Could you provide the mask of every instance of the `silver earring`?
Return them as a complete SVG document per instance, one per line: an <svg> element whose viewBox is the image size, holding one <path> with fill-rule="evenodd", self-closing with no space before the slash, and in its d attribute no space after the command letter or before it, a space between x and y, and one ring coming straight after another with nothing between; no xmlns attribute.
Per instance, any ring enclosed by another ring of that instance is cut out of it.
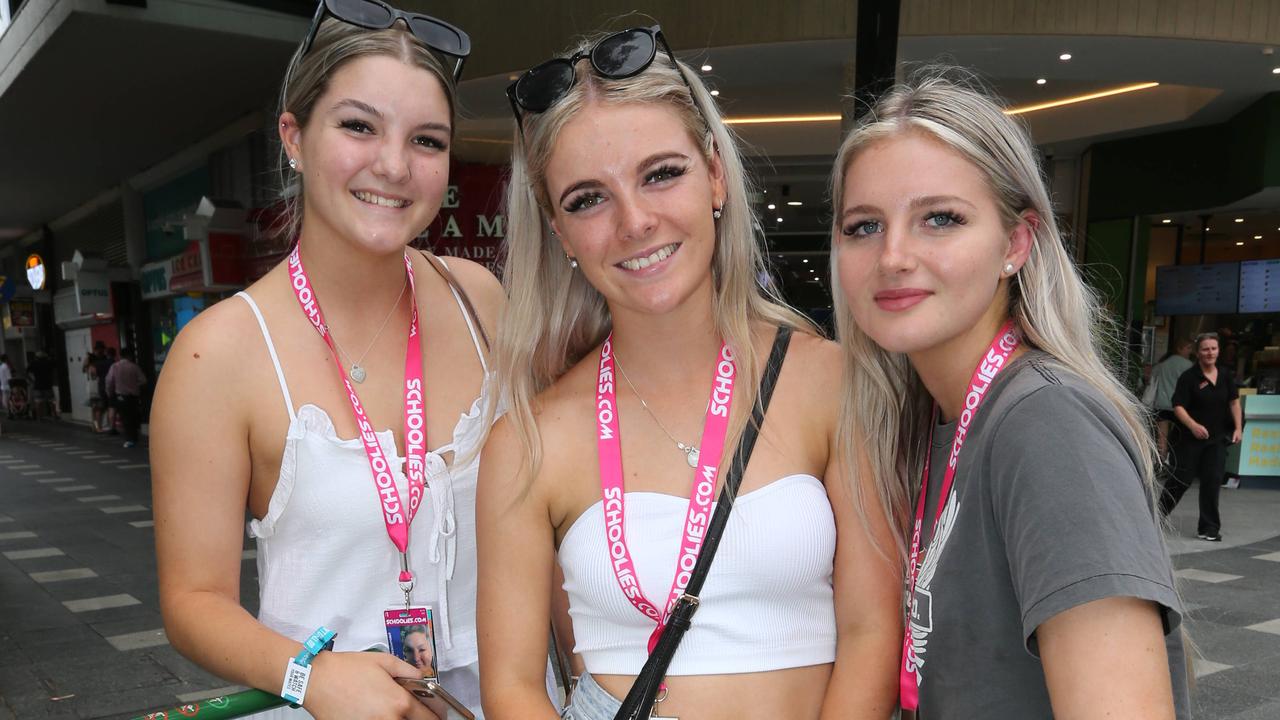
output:
<svg viewBox="0 0 1280 720"><path fill-rule="evenodd" d="M718 220L722 217L722 210L719 208L714 208L712 213L713 219Z"/></svg>
<svg viewBox="0 0 1280 720"><path fill-rule="evenodd" d="M290 158L288 162L290 169L294 170L296 171L298 167L298 163L296 158Z"/></svg>
<svg viewBox="0 0 1280 720"><path fill-rule="evenodd" d="M1013 274L1014 270L1014 265L1011 263L1005 263L1004 270L1005 274L1009 275Z"/></svg>
<svg viewBox="0 0 1280 720"><path fill-rule="evenodd" d="M566 254L566 258L568 259L569 265L571 269L577 269L579 265L577 260L573 257Z"/></svg>

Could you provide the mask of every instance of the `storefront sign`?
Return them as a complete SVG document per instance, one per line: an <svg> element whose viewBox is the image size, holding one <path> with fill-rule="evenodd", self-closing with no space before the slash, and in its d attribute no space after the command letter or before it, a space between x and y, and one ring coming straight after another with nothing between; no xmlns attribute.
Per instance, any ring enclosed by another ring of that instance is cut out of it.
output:
<svg viewBox="0 0 1280 720"><path fill-rule="evenodd" d="M423 236L432 252L441 255L466 258L485 265L496 273L499 250L506 231L506 217L503 211L507 168L503 166L467 163L454 163L451 169L452 184L448 186L439 214Z"/></svg>
<svg viewBox="0 0 1280 720"><path fill-rule="evenodd" d="M166 260L142 265L140 276L141 293L142 299L147 300L165 297L171 294L169 289L171 261Z"/></svg>
<svg viewBox="0 0 1280 720"><path fill-rule="evenodd" d="M40 290L45 287L46 279L46 271L43 259L39 254L32 254L27 258L26 265L26 272L29 283L34 290Z"/></svg>
<svg viewBox="0 0 1280 720"><path fill-rule="evenodd" d="M109 281L105 273L83 272L78 273L74 282L75 286L75 292L76 308L79 315L106 315L112 313L110 298Z"/></svg>

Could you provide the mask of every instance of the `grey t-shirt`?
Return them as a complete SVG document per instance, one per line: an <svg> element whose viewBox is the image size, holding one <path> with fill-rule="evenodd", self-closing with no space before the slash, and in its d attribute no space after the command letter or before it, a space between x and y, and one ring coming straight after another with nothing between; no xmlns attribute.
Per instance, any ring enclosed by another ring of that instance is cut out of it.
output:
<svg viewBox="0 0 1280 720"><path fill-rule="evenodd" d="M1173 586L1171 563L1135 462L1137 455L1121 417L1101 394L1043 352L1031 351L1014 361L997 377L969 431L958 462L955 482L932 543L932 525L956 423L935 427L922 536L923 554L912 615L913 644L920 663L920 720L991 718L1052 718L1052 711L1035 637L1036 627L1062 611L1103 597L1126 596L1154 600L1162 609L1177 718L1189 718L1188 691L1180 629L1181 605Z"/></svg>

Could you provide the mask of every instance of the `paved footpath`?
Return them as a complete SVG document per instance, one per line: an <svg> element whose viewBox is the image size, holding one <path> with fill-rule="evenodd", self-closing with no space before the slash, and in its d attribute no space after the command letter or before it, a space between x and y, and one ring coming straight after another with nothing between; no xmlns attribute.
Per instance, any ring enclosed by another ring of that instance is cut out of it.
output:
<svg viewBox="0 0 1280 720"><path fill-rule="evenodd" d="M228 684L196 667L168 645L159 610L154 553L148 457L145 447L124 449L120 437L92 434L85 428L69 424L5 421L0 439L0 718L129 718L147 710L220 694ZM255 563L245 561L241 592L256 606L257 590Z"/></svg>
<svg viewBox="0 0 1280 720"><path fill-rule="evenodd" d="M130 718L147 710L239 690L195 667L168 645L158 608L147 454L144 448L124 449L118 437L94 435L82 427L59 423L5 422L0 441L0 718ZM1193 699L1196 720L1276 720L1280 715L1280 498L1280 490L1222 490L1225 543L1195 540L1195 489L1173 515L1169 542L1189 614L1188 627L1201 653ZM251 613L256 610L257 585L254 549L246 542L241 580L242 596Z"/></svg>

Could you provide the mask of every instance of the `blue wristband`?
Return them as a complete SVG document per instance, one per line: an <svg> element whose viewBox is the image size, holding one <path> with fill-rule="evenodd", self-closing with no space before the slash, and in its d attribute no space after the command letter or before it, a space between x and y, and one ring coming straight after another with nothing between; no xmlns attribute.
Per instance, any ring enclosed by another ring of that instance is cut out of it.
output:
<svg viewBox="0 0 1280 720"><path fill-rule="evenodd" d="M303 643L303 648L288 664L283 686L280 695L294 708L300 707L304 699L309 680L311 662L322 651L332 649L336 633L321 626Z"/></svg>
<svg viewBox="0 0 1280 720"><path fill-rule="evenodd" d="M303 644L303 648L294 659L294 663L306 667L322 650L331 650L337 633L322 626L314 631Z"/></svg>

